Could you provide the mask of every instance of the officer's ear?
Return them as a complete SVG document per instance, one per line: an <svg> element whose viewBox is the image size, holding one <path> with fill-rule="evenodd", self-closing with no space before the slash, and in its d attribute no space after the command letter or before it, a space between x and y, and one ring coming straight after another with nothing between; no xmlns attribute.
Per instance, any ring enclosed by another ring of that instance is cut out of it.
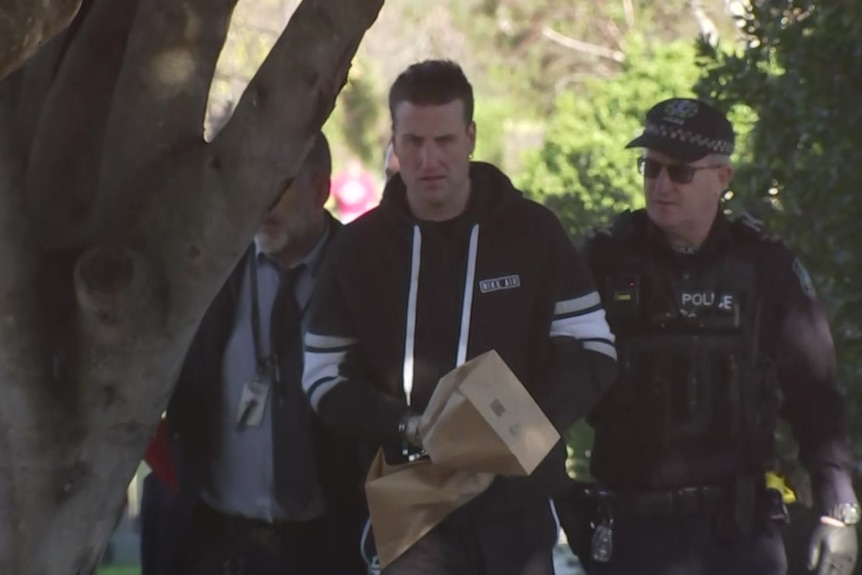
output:
<svg viewBox="0 0 862 575"><path fill-rule="evenodd" d="M729 163L721 166L716 169L716 170L722 192L728 188L731 181L734 173L734 167Z"/></svg>

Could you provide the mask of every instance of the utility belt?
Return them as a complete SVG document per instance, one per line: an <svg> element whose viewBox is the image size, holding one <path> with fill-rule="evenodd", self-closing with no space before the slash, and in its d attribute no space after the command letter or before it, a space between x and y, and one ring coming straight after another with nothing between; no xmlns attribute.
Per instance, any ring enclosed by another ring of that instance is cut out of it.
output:
<svg viewBox="0 0 862 575"><path fill-rule="evenodd" d="M700 487L688 487L670 490L619 492L601 489L588 488L585 493L602 512L620 516L628 515L647 516L675 516L708 515L715 513L728 503L732 495L728 489L715 486L704 486Z"/></svg>
<svg viewBox="0 0 862 575"><path fill-rule="evenodd" d="M727 485L692 486L665 490L611 490L593 484L575 483L568 501L577 520L571 523L570 543L582 562L608 563L613 553L614 524L616 519L660 517L683 520L698 517L712 521L716 538L728 540L749 535L769 522L785 523L789 521L787 505L777 490L764 484L763 480L749 477L738 479Z"/></svg>

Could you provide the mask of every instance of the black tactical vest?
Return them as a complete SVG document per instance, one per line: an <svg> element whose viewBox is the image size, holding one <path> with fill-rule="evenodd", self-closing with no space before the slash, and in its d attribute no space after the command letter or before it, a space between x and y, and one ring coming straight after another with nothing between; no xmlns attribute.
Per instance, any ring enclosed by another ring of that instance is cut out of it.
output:
<svg viewBox="0 0 862 575"><path fill-rule="evenodd" d="M602 298L612 330L616 334L620 380L590 420L596 430L591 469L598 480L610 486L633 488L660 488L721 483L735 477L758 474L773 465L775 429L779 400L772 362L758 349L764 313L752 258L748 258L754 237L744 232L734 232L728 249L721 250L713 257L700 259L687 272L673 266L669 254L659 257L649 240L636 230L613 236L619 248L615 266L604 282Z"/></svg>

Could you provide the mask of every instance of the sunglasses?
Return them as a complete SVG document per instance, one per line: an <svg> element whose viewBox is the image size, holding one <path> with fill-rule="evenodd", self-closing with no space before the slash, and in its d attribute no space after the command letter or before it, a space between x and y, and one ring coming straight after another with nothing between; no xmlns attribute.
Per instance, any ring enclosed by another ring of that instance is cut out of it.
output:
<svg viewBox="0 0 862 575"><path fill-rule="evenodd" d="M638 172L646 178L650 179L654 179L658 178L663 168L667 170L668 176L672 182L680 184L690 183L698 171L718 168L722 165L698 166L692 166L685 164L665 164L650 158L639 157L637 160Z"/></svg>

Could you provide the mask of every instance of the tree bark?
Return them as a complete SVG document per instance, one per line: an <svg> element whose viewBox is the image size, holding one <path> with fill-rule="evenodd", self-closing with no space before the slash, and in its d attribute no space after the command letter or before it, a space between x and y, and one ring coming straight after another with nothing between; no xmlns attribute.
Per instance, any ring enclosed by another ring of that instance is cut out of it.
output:
<svg viewBox="0 0 862 575"><path fill-rule="evenodd" d="M102 151L108 119L105 108L112 101L125 56L128 36L135 20L137 1L93 0L93 4L71 39L54 77L40 113L31 145L28 169L27 193L33 205L40 206L33 213L37 228L49 231L42 238L42 243L51 248L72 247L83 242L83 230L98 196L98 175L103 160ZM33 65L34 75L47 72ZM43 67L57 65L49 60L41 63ZM65 191L61 194L56 193L59 188Z"/></svg>
<svg viewBox="0 0 862 575"><path fill-rule="evenodd" d="M2 387L0 402L0 573L14 573L12 566L21 564L20 552L30 547L35 542L34 533L19 528L28 487L22 480L32 467L30 455L43 452L38 432L39 426L50 423L39 418L45 411L36 406L40 398L28 388L29 382L44 381L48 376L40 351L42 347L38 326L33 323L38 303L32 291L37 275L38 257L30 231L21 216L23 212L23 197L15 193L15 176L0 156L0 261L3 267L0 280L0 380ZM32 501L34 507L41 507L41 501Z"/></svg>
<svg viewBox="0 0 862 575"><path fill-rule="evenodd" d="M132 20L114 1L93 0L71 30L47 45L25 68L0 81L0 574L92 574L118 518L126 488L169 397L186 350L207 307L247 247L265 211L297 169L313 137L329 115L361 38L376 18L384 0L304 0L246 92L233 118L211 145L202 141L203 112L211 76L234 2L141 0ZM84 207L66 215L70 194Z"/></svg>
<svg viewBox="0 0 862 575"><path fill-rule="evenodd" d="M67 26L74 16L81 4L81 0L42 0L37 2L32 0L4 0L0 7L0 79L17 68L43 44Z"/></svg>

